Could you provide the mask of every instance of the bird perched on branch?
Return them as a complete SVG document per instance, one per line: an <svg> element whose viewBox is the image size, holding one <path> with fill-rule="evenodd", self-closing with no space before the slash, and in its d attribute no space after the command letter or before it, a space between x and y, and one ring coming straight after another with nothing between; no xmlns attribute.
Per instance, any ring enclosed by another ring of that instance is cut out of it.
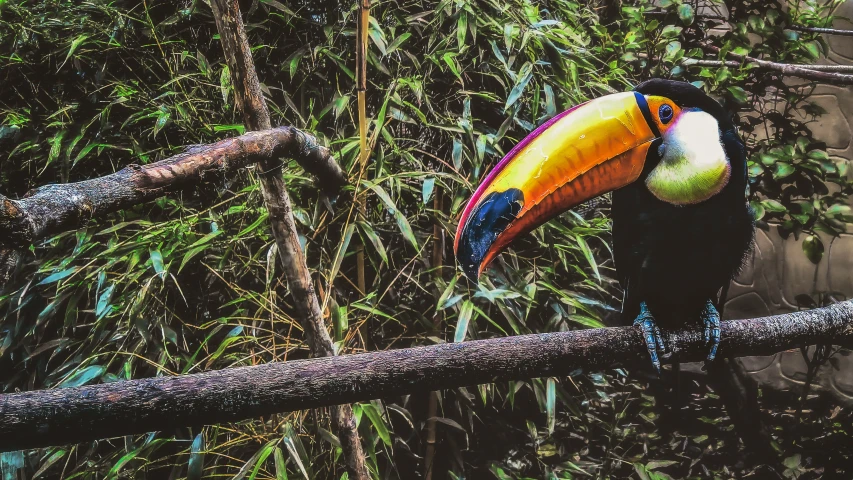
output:
<svg viewBox="0 0 853 480"><path fill-rule="evenodd" d="M586 102L552 118L521 141L488 174L469 201L461 217L454 244L456 256L467 276L475 281L491 261L515 239L565 211L589 199L612 191L614 257L618 278L624 290L623 319L641 328L653 367L660 373L660 355L667 350L659 327L676 328L690 321L702 324L710 361L714 360L720 340L720 316L715 306L719 292L740 270L754 237L754 218L746 198L747 174L744 146L731 119L719 103L689 83L657 79L641 83L634 91L609 95Z"/></svg>

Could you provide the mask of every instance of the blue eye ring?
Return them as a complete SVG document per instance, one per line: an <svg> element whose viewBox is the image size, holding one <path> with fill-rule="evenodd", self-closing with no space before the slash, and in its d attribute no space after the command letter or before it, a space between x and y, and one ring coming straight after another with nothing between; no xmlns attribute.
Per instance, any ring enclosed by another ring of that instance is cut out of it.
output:
<svg viewBox="0 0 853 480"><path fill-rule="evenodd" d="M667 104L662 104L659 108L659 118L662 124L668 124L672 119L674 114L673 110L671 106Z"/></svg>

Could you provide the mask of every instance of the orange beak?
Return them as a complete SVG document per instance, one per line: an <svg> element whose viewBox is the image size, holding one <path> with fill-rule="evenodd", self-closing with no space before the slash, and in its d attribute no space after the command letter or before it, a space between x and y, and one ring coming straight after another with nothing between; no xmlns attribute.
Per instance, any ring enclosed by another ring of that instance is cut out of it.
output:
<svg viewBox="0 0 853 480"><path fill-rule="evenodd" d="M660 136L659 124L650 113L649 102L657 103L657 97L647 97L635 92L627 92L602 97L582 104L560 114L538 128L519 143L489 173L469 201L461 216L454 244L455 254L467 276L475 281L489 263L514 240L567 210L587 200L634 182L643 170L649 148L654 140Z"/></svg>

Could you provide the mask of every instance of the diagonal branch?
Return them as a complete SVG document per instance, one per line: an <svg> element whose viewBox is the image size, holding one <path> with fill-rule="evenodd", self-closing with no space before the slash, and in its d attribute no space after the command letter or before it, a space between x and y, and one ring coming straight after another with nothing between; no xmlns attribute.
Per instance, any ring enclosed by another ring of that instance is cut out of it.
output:
<svg viewBox="0 0 853 480"><path fill-rule="evenodd" d="M236 421L268 414L480 384L549 376L563 376L579 370L587 371L637 365L649 362L642 334L634 327L619 327L500 338L235 368L190 375L115 382L100 385L0 395L0 451L18 450L197 425ZM845 342L853 338L853 300L823 308L748 320L722 322L719 357L768 354L816 342ZM673 353L664 362L702 361L707 354L702 332L698 329L664 333Z"/></svg>
<svg viewBox="0 0 853 480"><path fill-rule="evenodd" d="M280 127L272 129L250 133L211 144L192 147L185 152L148 165L131 165L113 174L74 183L45 185L34 190L22 199L14 200L0 195L0 244L24 248L51 235L80 227L89 220L157 198L169 192L261 162L270 165L280 165L279 157L299 158L303 165L326 163L336 164L328 149L318 145L315 138L292 127ZM325 178L324 184L342 186L333 179Z"/></svg>

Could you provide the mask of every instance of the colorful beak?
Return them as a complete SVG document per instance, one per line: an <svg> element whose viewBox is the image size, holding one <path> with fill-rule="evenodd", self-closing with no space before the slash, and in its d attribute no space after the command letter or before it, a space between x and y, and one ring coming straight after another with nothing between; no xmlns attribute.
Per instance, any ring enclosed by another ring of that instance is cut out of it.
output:
<svg viewBox="0 0 853 480"><path fill-rule="evenodd" d="M454 251L466 275L474 281L494 258L514 240L563 212L587 200L631 183L641 175L650 144L659 136L657 123L652 119L647 100L643 95L635 92L627 92L602 97L582 104L560 114L538 128L519 143L490 171L463 211L455 239Z"/></svg>

